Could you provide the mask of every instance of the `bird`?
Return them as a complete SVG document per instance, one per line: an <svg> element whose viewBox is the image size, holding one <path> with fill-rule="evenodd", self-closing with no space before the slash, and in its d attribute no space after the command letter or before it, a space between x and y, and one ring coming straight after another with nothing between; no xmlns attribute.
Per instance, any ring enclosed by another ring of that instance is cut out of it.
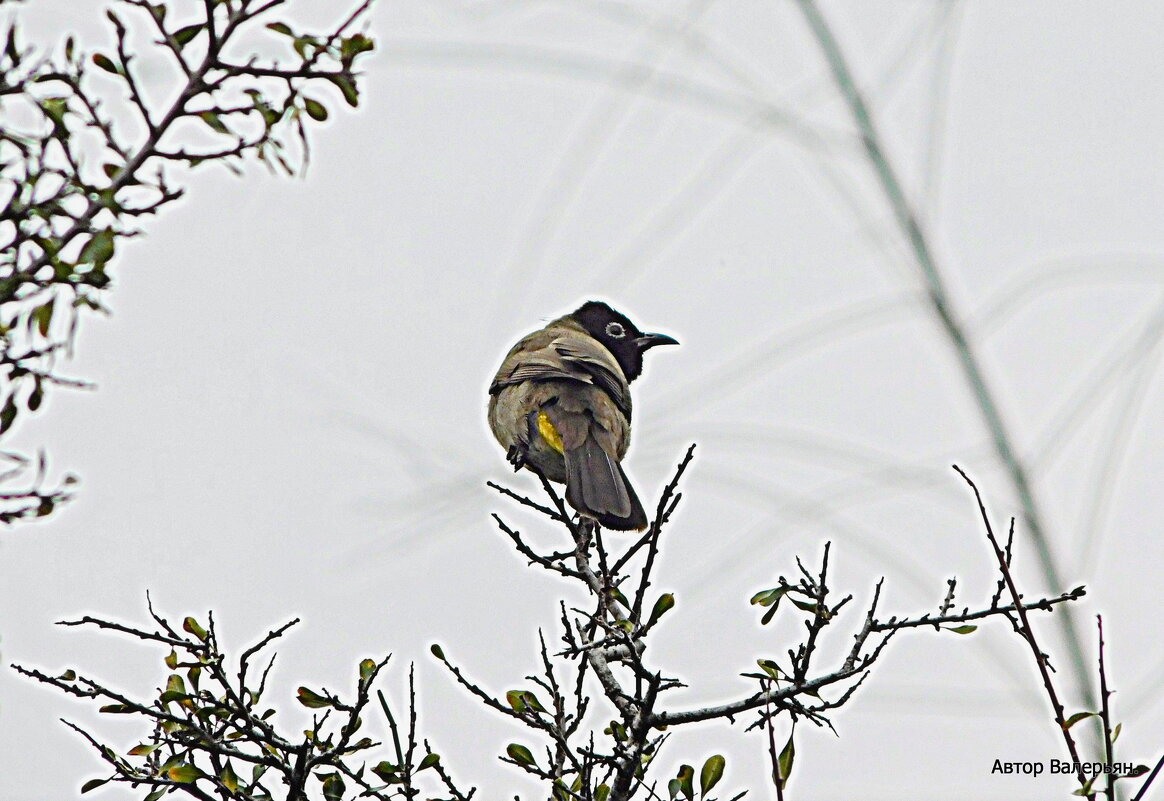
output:
<svg viewBox="0 0 1164 801"><path fill-rule="evenodd" d="M646 514L621 465L630 441L632 407L629 385L642 374L644 353L652 347L679 343L669 335L641 332L627 317L604 302L592 300L519 340L505 357L489 388L488 420L492 431L516 471L524 467L566 487L566 500L582 517L594 520L604 528L621 531L644 530L647 525Z"/></svg>

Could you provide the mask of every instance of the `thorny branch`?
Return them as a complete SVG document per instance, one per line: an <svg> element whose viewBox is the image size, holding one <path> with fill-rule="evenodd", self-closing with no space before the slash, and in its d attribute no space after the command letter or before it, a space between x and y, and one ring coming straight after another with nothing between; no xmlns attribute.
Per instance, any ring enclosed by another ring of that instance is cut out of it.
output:
<svg viewBox="0 0 1164 801"><path fill-rule="evenodd" d="M548 502L540 503L513 490L490 483L502 495L564 527L573 542L573 551L539 549L497 515L493 519L529 564L537 565L581 587L594 604L587 610L562 608L562 649L553 660L543 646L543 676L526 676L541 691L550 691L556 715L541 704L533 690L510 691L502 700L472 681L436 647L435 651L458 682L489 707L518 721L549 740L545 765L523 746L511 745L505 760L550 783L566 797L626 799L643 789L653 794L647 772L664 741L659 732L666 727L716 720L734 721L740 714L757 713L749 728L767 728L775 773L786 779L795 753L791 738L783 751L776 755L773 722L784 715L794 724L801 719L833 729L827 713L849 702L893 637L903 631L925 627L967 634L977 627L972 623L994 617L1027 619L1028 612L1048 611L1084 596L1082 586L1055 597L1026 601L1016 595L1005 605L997 592L985 608L955 610L956 580L950 579L938 611L915 616L881 616L883 580L878 582L848 651L839 663L823 670L817 663L820 645L853 599L849 594L835 600L829 584L830 544L825 543L819 568L811 571L798 558L796 575L752 596L752 603L764 608L760 623L769 623L783 602L805 618L803 640L787 652L787 662L766 658L757 659L761 671L742 674L758 683L757 690L728 703L685 710L666 703L667 693L686 686L645 660L648 635L676 602L672 593L661 594L649 608L646 600L665 528L683 495L677 488L694 455L694 445L686 453L663 492L649 530L623 548L590 520L572 515L551 483L540 478ZM574 740L583 713L583 673L588 673L616 716L601 732L591 732L589 740L605 746L580 748ZM558 676L572 660L578 675L572 711L564 711ZM681 794L689 775L683 768L670 789ZM1002 555L1009 566L1010 542ZM621 588L636 587L630 599Z"/></svg>
<svg viewBox="0 0 1164 801"><path fill-rule="evenodd" d="M1090 799L1095 799L1094 783L1100 774L1088 777L1071 729L1078 721L1091 717L1100 717L1105 743L1103 764L1108 769L1103 772L1108 778L1106 792L1110 799L1114 799L1115 782L1122 778L1134 778L1147 772L1147 766L1136 766L1124 774L1113 769L1112 738L1102 626L1102 618L1098 618L1099 636L1099 676L1101 708L1100 712L1084 712L1068 717L1052 679L1048 655L1040 648L1027 612L1035 608L1043 608L1038 604L1023 604L1011 570L1011 547L1014 523L1012 518L1005 550L998 542L981 494L976 484L960 467L954 464L953 469L964 479L974 494L987 539L992 548L1001 577L1000 583L1004 585L1014 605L998 610L1005 613L1014 630L1027 644L1031 651L1047 697L1051 705L1054 720L1062 734L1080 788L1075 792ZM998 603L1000 593L995 593L994 604ZM1083 594L1083 588L1077 588L1073 593ZM1150 777L1141 792L1151 781Z"/></svg>
<svg viewBox="0 0 1164 801"><path fill-rule="evenodd" d="M894 636L918 627L969 635L983 618L1002 617L1029 643L1071 755L1079 762L1069 730L1076 721L1093 716L1102 718L1110 783L1148 773L1147 767L1111 763L1118 726L1112 727L1101 629L1099 673L1103 709L1066 717L1031 627L1032 612L1050 612L1085 595L1082 587L1053 598L1024 601L1012 573L1010 548L1000 547L975 487L979 510L1010 601L996 591L985 609L956 611L957 581L948 580L936 613L886 617L882 612L884 580L876 582L869 603L850 629L851 647L826 664L820 650L853 601L851 594L836 598L830 585L831 543L824 543L819 568L795 559L795 570L751 597L764 626L782 609L802 621L803 637L780 658L761 657L743 677L755 682L754 690L722 705L689 708L671 703L674 691L687 687L648 658L647 640L676 603L673 593L661 593L652 604L632 602L620 587L633 585L642 599L679 497L678 480L693 460L689 449L663 493L650 533L623 546L588 519L571 516L559 494L544 480L548 504L523 503L565 528L574 548L551 551L535 547L497 516L497 524L529 562L549 569L583 590L581 606L560 601L561 645L555 651L539 633L539 667L500 697L479 685L436 644L431 650L460 685L487 707L521 725L543 743L540 753L517 741L507 745L502 760L548 784L554 801L620 801L638 796L661 800L657 766L670 727L754 715L744 730L764 729L779 799L794 767L796 725L803 721L834 731L829 713L851 702ZM110 781L148 787L155 801L167 791L179 790L197 798L233 797L269 801L276 785L290 801L308 799L315 776L327 801L344 798L349 785L359 797L417 799L427 778L455 801L470 801L476 790L461 791L428 743L418 736L414 676L409 671L407 720L399 722L383 693L378 693L393 753L370 767L364 755L383 745L358 734L374 681L389 660L360 662L355 692L346 698L322 688L298 687L297 700L315 713L308 730L291 733L277 726L266 693L274 658L266 653L297 621L275 627L239 655L235 668L220 648L213 614L205 628L191 616L175 627L149 604L152 629L87 616L61 625L93 627L169 650L163 661L170 672L155 696L142 699L69 669L58 675L14 665L19 673L81 699L97 701L103 713L127 715L150 723L150 735L123 755L74 724L69 723L99 752L112 774L87 783L88 790ZM699 771L702 801L724 775L725 759L712 754ZM693 797L696 769L684 763L665 789L671 797ZM791 731L784 747L777 752L775 730L779 720ZM1081 783L1080 794L1094 797L1093 780ZM249 781L235 770L249 765ZM262 658L261 675L252 668Z"/></svg>
<svg viewBox="0 0 1164 801"><path fill-rule="evenodd" d="M42 53L21 44L18 16L0 31L0 319L0 437L10 432L19 416L39 411L50 386L85 386L56 372L59 357L71 355L82 311L103 311L102 294L112 284L109 269L121 241L140 234L139 223L181 197L184 190L171 183L175 172L213 162L238 172L243 159L252 155L273 169L292 174L309 161L307 124L330 116L321 98L333 93L354 107L359 101L356 62L374 47L370 37L352 29L366 16L371 0L363 1L327 35L300 32L273 16L286 0L235 0L178 6L147 0L121 0L105 13L112 27L112 43L105 51L85 52L70 35L56 52ZM0 494L0 523L46 515L71 495L72 476L54 488L46 488L43 457L31 488ZM289 46L290 62L230 57L242 47L257 48L262 38L282 39ZM143 56L150 56L149 92L139 65ZM134 48L142 37L154 37L140 51ZM5 454L18 468L28 462Z"/></svg>
<svg viewBox="0 0 1164 801"><path fill-rule="evenodd" d="M110 775L85 782L82 793L110 782L149 789L147 797L156 801L169 791L180 791L198 799L234 799L269 801L278 793L290 801L299 801L316 796L311 780L318 779L325 799L334 801L345 796L345 779L359 788L361 798L413 800L426 784L416 776L429 768L453 801L470 801L475 791L461 792L426 740L419 760L414 677L410 671L408 689L409 722L403 749L393 712L382 692L376 693L391 732L395 755L370 766L366 757L382 744L365 735L356 739L371 701L371 690L390 658L360 661L354 692L347 701L324 688L298 687L297 700L314 714L308 729L286 731L274 724L276 709L266 697L267 676L274 658L272 654L258 686L248 682L248 665L299 621L294 620L273 629L239 656L236 670L230 670L231 659L221 649L212 613L205 628L193 616L184 619L180 630L152 610L150 614L156 625L153 631L89 616L62 626L92 626L170 650L163 660L169 674L152 697L137 698L69 669L57 675L13 664L15 671L78 698L100 702L102 713L128 716L148 724L148 735L123 754L75 723L63 721L94 748L111 770Z"/></svg>
<svg viewBox="0 0 1164 801"><path fill-rule="evenodd" d="M1075 742L1066 723L1066 716L1050 676L1048 658L1038 644L1008 565L1005 553L997 541L980 493L977 487L965 472L955 465L954 469L958 472L973 490L987 538L992 548L1008 592L1014 603L1019 621L1016 627L1030 648L1049 700L1052 706L1055 721L1061 728L1067 749L1073 761L1078 767L1076 773L1081 786L1087 785L1087 780L1082 768L1082 762Z"/></svg>

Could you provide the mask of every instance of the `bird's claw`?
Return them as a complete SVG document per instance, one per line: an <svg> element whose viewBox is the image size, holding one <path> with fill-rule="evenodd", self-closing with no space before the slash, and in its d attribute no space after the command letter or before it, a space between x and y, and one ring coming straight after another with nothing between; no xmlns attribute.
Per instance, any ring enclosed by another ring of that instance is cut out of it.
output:
<svg viewBox="0 0 1164 801"><path fill-rule="evenodd" d="M507 460L513 467L515 472L521 470L526 465L526 455L524 450L515 445L509 448L507 452Z"/></svg>

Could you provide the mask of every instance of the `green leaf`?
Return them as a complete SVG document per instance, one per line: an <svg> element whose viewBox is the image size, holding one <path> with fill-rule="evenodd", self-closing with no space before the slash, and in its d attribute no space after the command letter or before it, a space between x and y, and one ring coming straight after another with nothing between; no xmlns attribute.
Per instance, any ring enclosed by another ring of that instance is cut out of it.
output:
<svg viewBox="0 0 1164 801"><path fill-rule="evenodd" d="M304 97L304 107L308 115L317 121L325 121L329 115L325 106L319 102L313 99Z"/></svg>
<svg viewBox="0 0 1164 801"><path fill-rule="evenodd" d="M175 673L169 679L166 683L166 691L183 695L187 695L186 688L186 682L182 681L182 677Z"/></svg>
<svg viewBox="0 0 1164 801"><path fill-rule="evenodd" d="M108 227L94 233L83 247L78 258L78 264L85 264L104 265L113 257L115 249L114 242L114 231Z"/></svg>
<svg viewBox="0 0 1164 801"><path fill-rule="evenodd" d="M109 779L94 779L86 782L82 785L81 793L84 794L105 784L111 780Z"/></svg>
<svg viewBox="0 0 1164 801"><path fill-rule="evenodd" d="M167 787L162 787L148 794L143 801L157 801L167 793L168 789Z"/></svg>
<svg viewBox="0 0 1164 801"><path fill-rule="evenodd" d="M751 604L767 607L767 610L761 619L761 625L767 625L773 618L783 598L793 587L776 587L756 593L750 600Z"/></svg>
<svg viewBox="0 0 1164 801"><path fill-rule="evenodd" d="M169 678L165 688L160 695L160 699L164 704L173 701L183 701L189 696L184 682L181 676L173 673Z"/></svg>
<svg viewBox="0 0 1164 801"><path fill-rule="evenodd" d="M308 47L319 49L320 42L316 37L308 35L294 36L293 43L293 47L298 55L302 58L308 59Z"/></svg>
<svg viewBox="0 0 1164 801"><path fill-rule="evenodd" d="M376 667L376 662L370 659L365 659L360 662L359 667L359 676L362 683L367 683L374 674Z"/></svg>
<svg viewBox="0 0 1164 801"><path fill-rule="evenodd" d="M92 57L92 62L97 66L103 70L116 75L121 73L117 64L107 55L100 53L94 53Z"/></svg>
<svg viewBox="0 0 1164 801"><path fill-rule="evenodd" d="M1091 712L1079 712L1072 715L1064 722L1062 727L1064 730L1068 730L1081 720L1095 716L1099 713Z"/></svg>
<svg viewBox="0 0 1164 801"><path fill-rule="evenodd" d="M722 777L726 762L722 755L713 755L706 760L701 770L700 779L700 792L702 797L706 797L709 791L719 782Z"/></svg>
<svg viewBox="0 0 1164 801"><path fill-rule="evenodd" d="M292 29L286 24L282 22L275 22L266 25L267 29L271 30L286 36L294 37L295 35Z"/></svg>
<svg viewBox="0 0 1164 801"><path fill-rule="evenodd" d="M523 698L523 691L514 690L506 692L506 701L515 712L522 713L528 710Z"/></svg>
<svg viewBox="0 0 1164 801"><path fill-rule="evenodd" d="M203 23L197 23L182 28L176 31L172 34L174 39L182 48L191 42L205 26Z"/></svg>
<svg viewBox="0 0 1164 801"><path fill-rule="evenodd" d="M601 784L595 789L594 796L595 801L607 801L611 792L611 788L605 784Z"/></svg>
<svg viewBox="0 0 1164 801"><path fill-rule="evenodd" d="M949 627L945 630L961 635L969 634L977 630L978 626L976 625L963 625L955 627Z"/></svg>
<svg viewBox="0 0 1164 801"><path fill-rule="evenodd" d="M689 801L694 798L693 778L694 780L694 770L692 766L682 763L677 774L677 780L679 783L679 792Z"/></svg>
<svg viewBox="0 0 1164 801"><path fill-rule="evenodd" d="M63 681L70 682L75 681L77 677L76 671L70 669L62 673L58 678Z"/></svg>
<svg viewBox="0 0 1164 801"><path fill-rule="evenodd" d="M165 656L164 662L171 670L176 669L178 662L178 657L175 650L172 649L169 655Z"/></svg>
<svg viewBox="0 0 1164 801"><path fill-rule="evenodd" d="M816 603L811 601L802 601L795 598L789 598L790 602L798 608L804 611L816 614L818 608Z"/></svg>
<svg viewBox="0 0 1164 801"><path fill-rule="evenodd" d="M68 106L67 99L63 97L46 97L40 101L41 108L46 115L54 122L55 127L59 130L63 130L64 118L68 110ZM58 242L55 247L60 247Z"/></svg>
<svg viewBox="0 0 1164 801"><path fill-rule="evenodd" d="M1114 744L1118 738L1121 732L1122 728L1122 723L1118 723L1114 728L1112 732L1112 743Z"/></svg>
<svg viewBox="0 0 1164 801"><path fill-rule="evenodd" d="M795 756L795 751L793 737L794 733L790 733L789 739L778 757L778 780L781 788L785 788L793 767Z"/></svg>
<svg viewBox="0 0 1164 801"><path fill-rule="evenodd" d="M755 605L770 606L778 603L783 596L788 590L788 588L782 588L778 587L758 592L753 595L750 600L750 604Z"/></svg>
<svg viewBox="0 0 1164 801"><path fill-rule="evenodd" d="M524 691L523 699L527 707L537 712L545 712L547 711L536 696L532 691Z"/></svg>
<svg viewBox="0 0 1164 801"><path fill-rule="evenodd" d="M675 600L673 594L669 593L665 593L658 598L653 607L649 617L647 625L652 625L664 614L675 606Z"/></svg>
<svg viewBox="0 0 1164 801"><path fill-rule="evenodd" d="M341 56L341 62L346 66L350 66L356 57L363 53L374 49L374 42L363 34L357 33L342 39L340 48Z"/></svg>
<svg viewBox="0 0 1164 801"><path fill-rule="evenodd" d="M200 113L198 116L209 127L216 132L221 134L230 135L231 131L222 121L217 113L208 110Z"/></svg>
<svg viewBox="0 0 1164 801"><path fill-rule="evenodd" d="M306 687L300 686L297 691L297 696L300 703L309 708L319 708L332 706L332 702L327 698L318 694Z"/></svg>
<svg viewBox="0 0 1164 801"><path fill-rule="evenodd" d="M33 317L36 323L38 332L43 336L47 336L50 327L55 305L55 301L51 300L33 310Z"/></svg>
<svg viewBox="0 0 1164 801"><path fill-rule="evenodd" d="M514 690L506 693L506 699L510 706L518 713L524 713L529 711L546 712L544 707L533 693L527 690Z"/></svg>
<svg viewBox="0 0 1164 801"><path fill-rule="evenodd" d="M358 91L354 79L347 75L343 74L330 74L325 76L334 84L339 88L346 102L352 107L357 107L359 102Z"/></svg>
<svg viewBox="0 0 1164 801"><path fill-rule="evenodd" d="M260 93L253 89L247 91L251 98L254 108L259 112L268 128L275 125L279 119L279 115L270 105ZM260 156L264 155L261 143L257 150Z"/></svg>
<svg viewBox="0 0 1164 801"><path fill-rule="evenodd" d="M133 756L144 756L149 754L161 746L158 744L139 744L127 752L128 755Z"/></svg>
<svg viewBox="0 0 1164 801"><path fill-rule="evenodd" d="M434 656L442 661L446 661L445 655L441 646L437 644L433 644L430 648L430 651Z"/></svg>
<svg viewBox="0 0 1164 801"><path fill-rule="evenodd" d="M536 762L532 754L528 748L519 744L513 743L507 746L506 751L507 755L513 760L519 764L531 766L535 766Z"/></svg>
<svg viewBox="0 0 1164 801"><path fill-rule="evenodd" d="M186 763L181 763L170 768L166 771L166 775L173 781L180 783L187 784L192 783L205 775L196 766Z"/></svg>
<svg viewBox="0 0 1164 801"><path fill-rule="evenodd" d="M1098 775L1088 780L1084 785L1074 791L1072 794L1078 796L1089 796L1093 794L1091 789L1092 785L1098 777Z"/></svg>
<svg viewBox="0 0 1164 801"><path fill-rule="evenodd" d="M219 776L220 781L231 793L235 793L238 789L239 783L239 778L234 772L229 759L224 766Z"/></svg>
<svg viewBox="0 0 1164 801"><path fill-rule="evenodd" d="M323 793L327 801L341 801L346 788L342 778L338 773L333 773L324 778L323 783Z"/></svg>
<svg viewBox="0 0 1164 801"><path fill-rule="evenodd" d="M438 764L440 760L440 754L430 752L422 759L417 768L416 773L432 767Z"/></svg>
<svg viewBox="0 0 1164 801"><path fill-rule="evenodd" d="M110 704L100 707L98 711L101 713L116 714L129 714L135 712L132 708L126 705L120 704Z"/></svg>
<svg viewBox="0 0 1164 801"><path fill-rule="evenodd" d="M15 420L17 413L17 409L14 396L9 396L6 400L4 407L0 411L0 433L7 431Z"/></svg>
<svg viewBox="0 0 1164 801"><path fill-rule="evenodd" d="M758 666L769 676L774 679L778 679L783 677L783 675L775 661L770 659L758 659L757 662Z"/></svg>
<svg viewBox="0 0 1164 801"><path fill-rule="evenodd" d="M376 774L379 778L387 783L399 783L399 778L398 774L400 769L397 765L384 761L382 761L370 769Z"/></svg>
<svg viewBox="0 0 1164 801"><path fill-rule="evenodd" d="M208 635L207 631L199 624L195 618L188 616L183 620L183 629L192 634L201 641L205 642Z"/></svg>

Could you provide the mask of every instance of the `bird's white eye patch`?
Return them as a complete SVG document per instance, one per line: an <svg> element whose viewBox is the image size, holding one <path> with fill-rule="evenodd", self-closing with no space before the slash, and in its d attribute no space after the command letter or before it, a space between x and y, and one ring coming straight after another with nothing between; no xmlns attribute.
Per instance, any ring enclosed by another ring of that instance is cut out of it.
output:
<svg viewBox="0 0 1164 801"><path fill-rule="evenodd" d="M617 322L611 322L607 324L605 331L607 334L613 338L620 339L624 337L626 332L623 326Z"/></svg>

